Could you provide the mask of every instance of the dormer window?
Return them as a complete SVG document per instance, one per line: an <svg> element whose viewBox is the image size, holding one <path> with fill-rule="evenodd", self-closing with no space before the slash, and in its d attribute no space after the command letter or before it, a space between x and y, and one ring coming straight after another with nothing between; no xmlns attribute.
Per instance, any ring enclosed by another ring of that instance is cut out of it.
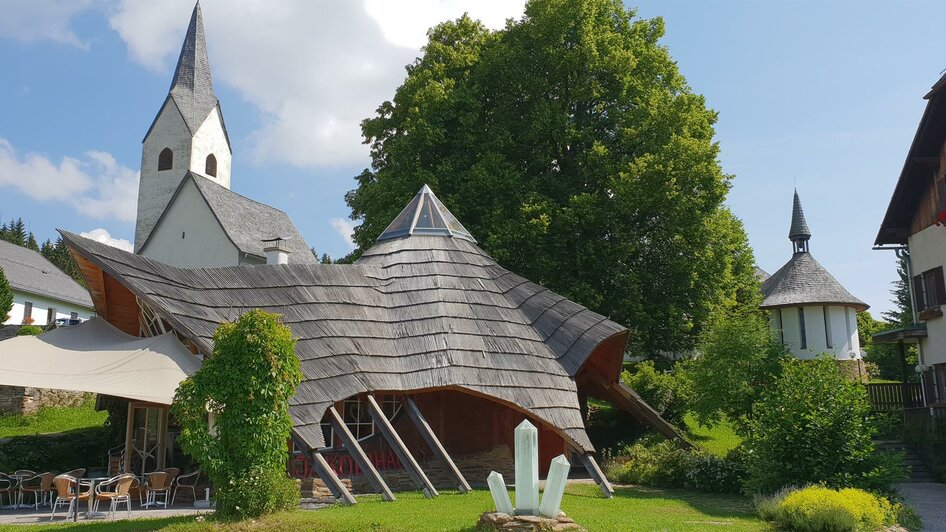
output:
<svg viewBox="0 0 946 532"><path fill-rule="evenodd" d="M173 151L169 148L165 148L160 152L158 160L158 171L171 170L173 166Z"/></svg>
<svg viewBox="0 0 946 532"><path fill-rule="evenodd" d="M217 160L213 154L209 154L206 159L205 170L205 174L209 176L216 177L217 173Z"/></svg>

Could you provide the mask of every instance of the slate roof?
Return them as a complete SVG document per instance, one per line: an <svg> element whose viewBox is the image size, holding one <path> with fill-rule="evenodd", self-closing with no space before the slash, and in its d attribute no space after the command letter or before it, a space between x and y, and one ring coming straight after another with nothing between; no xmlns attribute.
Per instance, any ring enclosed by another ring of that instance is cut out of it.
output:
<svg viewBox="0 0 946 532"><path fill-rule="evenodd" d="M816 304L837 304L854 307L859 311L868 309L868 305L851 294L808 252L795 253L786 264L762 283L763 300L760 307L764 309L790 306Z"/></svg>
<svg viewBox="0 0 946 532"><path fill-rule="evenodd" d="M796 189L795 191L793 201L793 210L789 236L790 240L801 239L805 240L811 237L811 233L806 221L802 206Z"/></svg>
<svg viewBox="0 0 946 532"><path fill-rule="evenodd" d="M313 449L325 446L320 423L329 405L363 392L460 389L511 404L556 428L579 450L593 451L582 420L575 377L597 347L614 340L627 342L627 328L501 267L471 240L444 234L414 234L379 241L354 264L300 264L180 269L64 232L63 237L73 252L110 274L205 352L212 352L212 335L220 322L233 320L254 307L281 314L297 340L296 348L304 378L289 406L295 433Z"/></svg>
<svg viewBox="0 0 946 532"><path fill-rule="evenodd" d="M308 245L285 212L248 198L216 183L210 179L193 172L188 171L155 227L159 225L183 187L189 180L193 181L209 207L232 243L243 253L265 258L264 245L263 241L281 237L290 254L289 259L290 263L314 263L318 262ZM147 239L141 249L147 245ZM152 229L151 236L156 233Z"/></svg>
<svg viewBox="0 0 946 532"><path fill-rule="evenodd" d="M38 252L4 241L0 241L0 265L10 285L14 290L26 292L82 306L92 309L92 301L86 289L60 270Z"/></svg>

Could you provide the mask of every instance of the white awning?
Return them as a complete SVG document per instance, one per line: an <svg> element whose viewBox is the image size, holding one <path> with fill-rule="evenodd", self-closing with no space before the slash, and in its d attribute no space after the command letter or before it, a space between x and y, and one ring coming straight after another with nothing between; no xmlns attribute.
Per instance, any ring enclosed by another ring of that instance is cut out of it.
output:
<svg viewBox="0 0 946 532"><path fill-rule="evenodd" d="M149 338L139 338L124 333L102 319L95 318L80 325L56 329L38 336L23 336L0 341L0 385L46 388L102 394L162 404L171 404L175 390L180 382L200 368L201 362L171 333Z"/></svg>

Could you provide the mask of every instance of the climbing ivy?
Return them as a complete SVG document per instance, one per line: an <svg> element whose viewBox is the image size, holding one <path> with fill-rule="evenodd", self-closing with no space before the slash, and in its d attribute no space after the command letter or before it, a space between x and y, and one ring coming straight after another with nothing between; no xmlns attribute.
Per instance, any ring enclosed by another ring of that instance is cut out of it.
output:
<svg viewBox="0 0 946 532"><path fill-rule="evenodd" d="M253 309L234 322L221 324L214 336L214 352L199 371L184 381L177 390L172 410L181 425L180 443L183 450L193 456L207 473L214 487L218 516L224 518L247 518L297 506L299 494L294 482L286 476L287 444L292 426L287 405L302 377L291 332L276 315Z"/></svg>

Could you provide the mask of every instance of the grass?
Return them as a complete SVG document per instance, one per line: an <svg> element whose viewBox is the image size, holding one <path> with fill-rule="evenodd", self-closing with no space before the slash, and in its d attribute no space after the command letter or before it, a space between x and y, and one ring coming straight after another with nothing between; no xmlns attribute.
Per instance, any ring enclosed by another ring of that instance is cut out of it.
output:
<svg viewBox="0 0 946 532"><path fill-rule="evenodd" d="M700 447L713 454L720 456L724 456L730 451L738 446L742 441L741 437L736 434L731 424L727 421L723 421L718 424L711 427L702 426L697 421L695 416L691 413L687 413L684 417L684 422L691 441Z"/></svg>
<svg viewBox="0 0 946 532"><path fill-rule="evenodd" d="M372 530L385 531L449 531L472 530L480 514L494 508L488 491L477 490L471 493L443 492L434 500L426 500L420 492L398 493L396 502L384 503L375 495L359 497L357 505L349 507L338 505L319 510L284 512L253 521L222 523L199 521L191 517L93 523L42 525L31 527L30 530L68 530L73 529L111 531L164 530L177 531L232 530L305 530L338 531ZM704 530L749 531L772 530L771 526L755 516L750 500L739 496L712 495L676 490L664 490L627 487L617 488L614 499L604 499L594 484L575 484L569 486L562 503L563 510L588 530L654 530L691 531Z"/></svg>
<svg viewBox="0 0 946 532"><path fill-rule="evenodd" d="M43 407L37 413L28 415L15 415L9 414L0 416L0 438L39 434L64 432L72 430L93 427L102 427L107 417L107 412L95 412L94 407L94 402L90 400L80 406L74 407Z"/></svg>

